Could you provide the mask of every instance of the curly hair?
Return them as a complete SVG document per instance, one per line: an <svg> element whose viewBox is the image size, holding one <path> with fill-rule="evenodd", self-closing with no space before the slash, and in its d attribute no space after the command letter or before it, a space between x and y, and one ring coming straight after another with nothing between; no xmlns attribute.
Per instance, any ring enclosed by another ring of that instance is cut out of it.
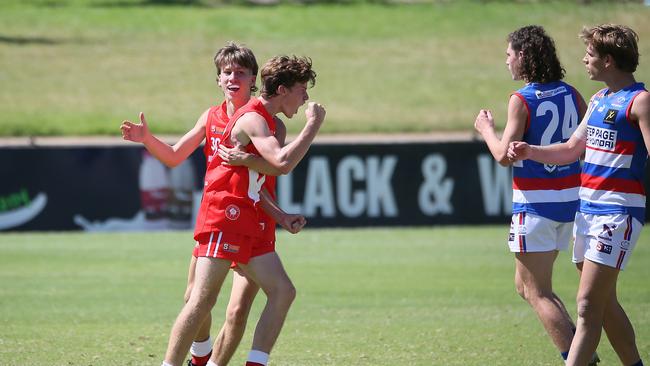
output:
<svg viewBox="0 0 650 366"><path fill-rule="evenodd" d="M231 41L226 44L225 46L218 50L214 57L214 63L217 69L217 82L221 71L222 67L233 64L249 69L253 75L257 75L258 69L258 64L252 50L244 46ZM251 90L252 94L258 90L256 86L252 85Z"/></svg>
<svg viewBox="0 0 650 366"><path fill-rule="evenodd" d="M587 45L591 44L599 56L611 55L616 63L617 67L623 71L632 73L635 72L639 62L639 55L637 43L639 39L637 33L627 26L610 24L603 24L590 28L584 27L579 36Z"/></svg>
<svg viewBox="0 0 650 366"><path fill-rule="evenodd" d="M277 95L278 89L281 85L291 89L296 83L304 83L309 82L311 87L315 86L316 74L312 69L312 62L310 58L306 57L302 57L281 55L273 57L263 65L260 73L261 79L261 95L268 98Z"/></svg>
<svg viewBox="0 0 650 366"><path fill-rule="evenodd" d="M555 45L553 40L545 31L543 27L535 25L530 25L521 28L509 34L507 40L511 45L512 49L517 52L521 51L522 55L520 71L522 79L528 82L534 82L545 83L562 80L565 74L565 71L561 64L557 55Z"/></svg>

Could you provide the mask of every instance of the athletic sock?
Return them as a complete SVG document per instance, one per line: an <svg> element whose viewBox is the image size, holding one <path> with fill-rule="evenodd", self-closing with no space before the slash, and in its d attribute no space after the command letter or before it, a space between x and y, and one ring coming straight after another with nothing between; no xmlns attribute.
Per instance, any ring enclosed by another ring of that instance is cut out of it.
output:
<svg viewBox="0 0 650 366"><path fill-rule="evenodd" d="M205 366L209 360L212 352L212 338L208 336L208 339L204 341L198 342L194 341L191 346L190 353L192 357L191 361L193 365L200 366Z"/></svg>
<svg viewBox="0 0 650 366"><path fill-rule="evenodd" d="M212 352L210 351L207 355L201 356L192 355L191 362L193 365L198 366L205 366L207 365L210 358Z"/></svg>
<svg viewBox="0 0 650 366"><path fill-rule="evenodd" d="M164 360L161 365L162 366L172 366L172 365L168 363L167 364Z"/></svg>
<svg viewBox="0 0 650 366"><path fill-rule="evenodd" d="M641 359L639 361L632 365L630 366L642 366L644 365Z"/></svg>
<svg viewBox="0 0 650 366"><path fill-rule="evenodd" d="M206 365L207 366L218 366L217 364L210 360Z"/></svg>
<svg viewBox="0 0 650 366"><path fill-rule="evenodd" d="M269 356L270 355L264 352L255 350L251 350L249 353L247 361L245 365L248 366L266 366L268 362Z"/></svg>

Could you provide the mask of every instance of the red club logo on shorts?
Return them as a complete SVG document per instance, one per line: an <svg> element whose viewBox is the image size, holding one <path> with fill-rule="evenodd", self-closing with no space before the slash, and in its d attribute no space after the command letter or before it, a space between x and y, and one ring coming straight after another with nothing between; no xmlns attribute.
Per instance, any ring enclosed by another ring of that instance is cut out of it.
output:
<svg viewBox="0 0 650 366"><path fill-rule="evenodd" d="M233 204L227 206L225 212L227 218L231 220L237 220L240 215L240 211L239 207Z"/></svg>

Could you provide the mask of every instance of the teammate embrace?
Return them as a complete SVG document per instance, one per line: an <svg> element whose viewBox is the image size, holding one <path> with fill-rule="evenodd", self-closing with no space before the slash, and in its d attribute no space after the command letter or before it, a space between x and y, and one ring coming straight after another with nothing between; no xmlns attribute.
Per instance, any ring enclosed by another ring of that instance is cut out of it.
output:
<svg viewBox="0 0 650 366"><path fill-rule="evenodd" d="M315 83L316 75L308 58L278 56L269 60L261 69L262 88L260 97L253 97L258 66L251 49L231 43L218 51L215 57L219 84L226 99L221 105L212 107L204 112L194 127L173 146L169 146L151 134L142 113L139 125L125 120L121 127L124 139L142 143L156 158L173 167L184 160L205 140L204 152L207 160L204 190L194 235L197 244L190 265L185 305L174 323L163 365L180 366L191 347L192 353L191 365L227 365L243 335L248 314L254 298L261 287L268 299L255 331L252 348L246 364L250 366L266 365L272 348L278 336L295 295L295 290L275 250L275 221L292 233L299 232L306 222L303 216L284 213L275 202L275 176L290 172L304 157L324 120L325 110L320 104L310 103L305 112L307 121L303 129L293 141L285 145L286 127L276 115L281 113L290 119L309 98L307 89ZM221 286L231 267L236 269L225 323L215 343L215 353L209 335L211 310L215 303Z"/></svg>

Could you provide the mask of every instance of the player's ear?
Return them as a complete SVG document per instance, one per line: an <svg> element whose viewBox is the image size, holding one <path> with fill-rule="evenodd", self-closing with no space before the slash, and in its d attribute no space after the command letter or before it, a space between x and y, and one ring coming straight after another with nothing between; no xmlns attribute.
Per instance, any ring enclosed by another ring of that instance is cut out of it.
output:
<svg viewBox="0 0 650 366"><path fill-rule="evenodd" d="M616 65L615 61L612 55L610 54L606 54L603 59L604 63L606 67L612 67Z"/></svg>
<svg viewBox="0 0 650 366"><path fill-rule="evenodd" d="M288 90L288 88L282 84L278 86L276 94L277 94L281 96L287 94Z"/></svg>

